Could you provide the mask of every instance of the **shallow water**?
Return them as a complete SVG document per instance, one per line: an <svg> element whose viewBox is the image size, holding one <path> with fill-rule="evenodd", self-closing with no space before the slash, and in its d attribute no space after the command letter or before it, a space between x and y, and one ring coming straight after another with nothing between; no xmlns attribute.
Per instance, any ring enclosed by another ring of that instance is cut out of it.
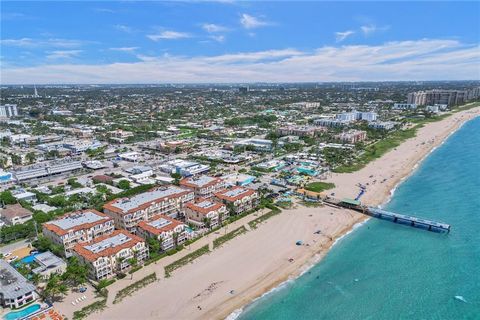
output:
<svg viewBox="0 0 480 320"><path fill-rule="evenodd" d="M467 123L426 159L412 176L399 186L386 208L395 212L414 215L448 223L453 227L450 234L439 234L375 219L371 219L363 226L340 241L322 261L296 280L247 306L239 318L243 320L258 319L467 319L480 319L480 117Z"/></svg>

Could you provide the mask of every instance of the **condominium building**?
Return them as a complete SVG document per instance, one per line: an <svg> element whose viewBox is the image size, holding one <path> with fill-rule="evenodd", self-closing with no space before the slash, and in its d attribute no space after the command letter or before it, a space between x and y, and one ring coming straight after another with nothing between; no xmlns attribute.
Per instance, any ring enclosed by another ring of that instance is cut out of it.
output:
<svg viewBox="0 0 480 320"><path fill-rule="evenodd" d="M273 148L273 142L270 140L249 138L251 139L248 139L240 140L233 143L234 147L243 148L247 148L245 147L249 146L258 151L271 151Z"/></svg>
<svg viewBox="0 0 480 320"><path fill-rule="evenodd" d="M16 309L32 302L38 298L38 294L36 292L36 287L30 282L12 266L6 261L0 258L0 305L4 308L9 308Z"/></svg>
<svg viewBox="0 0 480 320"><path fill-rule="evenodd" d="M480 88L472 88L467 90L441 90L437 89L424 91L420 91L409 93L407 96L407 103L414 103L421 106L426 105L445 104L449 106L461 104L480 97Z"/></svg>
<svg viewBox="0 0 480 320"><path fill-rule="evenodd" d="M246 188L239 186L235 186L234 188L228 189L215 193L215 197L218 199L237 214L256 208L258 206L260 199L258 192L252 189Z"/></svg>
<svg viewBox="0 0 480 320"><path fill-rule="evenodd" d="M362 141L366 139L367 135L365 131L357 130L348 130L350 131L340 133L335 137L343 143L348 143L353 144Z"/></svg>
<svg viewBox="0 0 480 320"><path fill-rule="evenodd" d="M145 239L151 238L155 238L160 241L162 250L165 251L172 249L181 244L185 242L187 238L185 228L186 227L184 223L180 221L176 220L164 215L159 215L154 217L151 221L142 221L138 224L137 229L138 235Z"/></svg>
<svg viewBox="0 0 480 320"><path fill-rule="evenodd" d="M220 225L228 216L228 211L225 204L213 200L207 199L200 199L195 202L189 203L186 206L185 211L186 221L195 225L199 227L205 227L214 228Z"/></svg>
<svg viewBox="0 0 480 320"><path fill-rule="evenodd" d="M152 219L154 215L162 214L174 218L183 216L183 210L186 203L194 200L194 193L192 190L170 185L155 188L147 192L136 195L130 198L120 198L107 203L104 207L104 212L115 220L115 226L120 229L125 229L135 234L137 224L141 221L147 221Z"/></svg>
<svg viewBox="0 0 480 320"><path fill-rule="evenodd" d="M92 279L99 280L111 277L118 273L123 272L132 267L133 258L138 264L147 259L149 255L148 249L144 240L138 236L131 234L124 230L115 230L113 233L100 237L89 243L79 243L74 246L73 253L81 262L87 266L89 275Z"/></svg>
<svg viewBox="0 0 480 320"><path fill-rule="evenodd" d="M180 181L180 186L188 188L194 191L196 197L205 198L209 198L213 196L213 194L225 188L225 183L222 179L204 175L200 175L202 176L197 176L193 177L185 178Z"/></svg>
<svg viewBox="0 0 480 320"><path fill-rule="evenodd" d="M88 209L67 214L55 220L43 224L43 232L44 236L50 239L54 243L64 247L66 256L70 256L72 250L77 243L82 243L89 242L101 236L111 234L114 230L114 224L113 219L105 214L93 209Z"/></svg>
<svg viewBox="0 0 480 320"><path fill-rule="evenodd" d="M9 118L18 116L17 104L5 104L4 105L0 105L0 118Z"/></svg>

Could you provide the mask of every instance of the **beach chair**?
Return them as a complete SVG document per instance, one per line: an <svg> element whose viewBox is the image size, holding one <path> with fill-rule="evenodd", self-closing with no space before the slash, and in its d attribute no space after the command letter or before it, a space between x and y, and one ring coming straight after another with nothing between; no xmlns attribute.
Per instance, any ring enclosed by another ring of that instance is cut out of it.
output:
<svg viewBox="0 0 480 320"><path fill-rule="evenodd" d="M71 303L74 307L76 304L73 300Z"/></svg>

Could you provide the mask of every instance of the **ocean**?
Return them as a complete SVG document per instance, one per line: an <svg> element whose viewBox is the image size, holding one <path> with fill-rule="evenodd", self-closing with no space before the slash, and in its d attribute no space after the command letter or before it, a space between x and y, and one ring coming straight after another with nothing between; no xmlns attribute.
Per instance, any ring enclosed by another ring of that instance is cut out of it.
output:
<svg viewBox="0 0 480 320"><path fill-rule="evenodd" d="M242 320L265 319L412 319L480 319L480 116L465 124L424 160L413 174L397 187L392 198L384 207L395 212L419 216L448 223L453 227L449 234L435 233L373 218L344 238L316 265L294 281L290 281L246 306L238 318Z"/></svg>

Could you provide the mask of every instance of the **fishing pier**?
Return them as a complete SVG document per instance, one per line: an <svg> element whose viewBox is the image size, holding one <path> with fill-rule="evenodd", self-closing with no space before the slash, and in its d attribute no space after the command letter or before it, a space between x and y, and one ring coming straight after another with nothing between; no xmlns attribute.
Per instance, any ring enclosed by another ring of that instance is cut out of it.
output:
<svg viewBox="0 0 480 320"><path fill-rule="evenodd" d="M384 210L381 209L363 205L358 200L346 199L339 200L331 197L327 197L322 200L326 204L335 207L341 207L349 209L380 219L387 220L392 222L411 226L435 232L450 232L451 227L449 224L402 214L395 213Z"/></svg>

